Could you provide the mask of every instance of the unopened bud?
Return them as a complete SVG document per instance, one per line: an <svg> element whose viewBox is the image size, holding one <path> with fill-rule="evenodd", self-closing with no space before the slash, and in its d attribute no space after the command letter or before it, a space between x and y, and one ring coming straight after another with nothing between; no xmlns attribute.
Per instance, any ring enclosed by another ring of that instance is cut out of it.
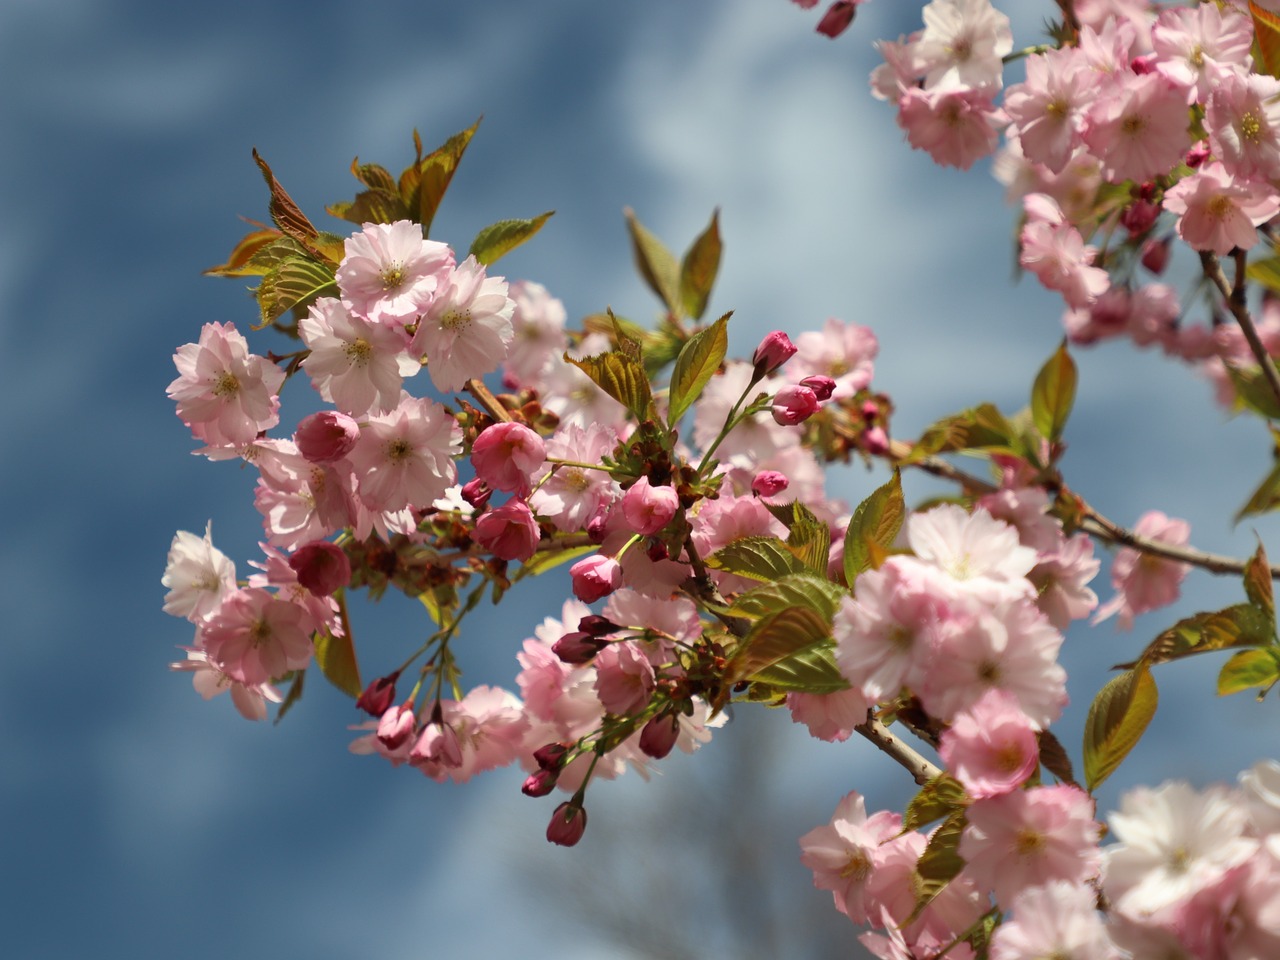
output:
<svg viewBox="0 0 1280 960"><path fill-rule="evenodd" d="M444 767L457 768L462 766L463 759L457 735L452 726L441 722L431 722L425 726L410 754L410 763L434 763Z"/></svg>
<svg viewBox="0 0 1280 960"><path fill-rule="evenodd" d="M315 596L327 597L348 584L351 578L350 562L342 548L329 541L319 540L303 545L288 558L289 566L295 573L300 584Z"/></svg>
<svg viewBox="0 0 1280 960"><path fill-rule="evenodd" d="M563 846L574 846L580 841L585 831L587 816L585 809L571 801L560 804L555 810L548 826L546 834L548 841Z"/></svg>
<svg viewBox="0 0 1280 960"><path fill-rule="evenodd" d="M562 662L572 665L580 665L590 662L603 646L603 642L580 631L576 631L565 634L552 645L552 650Z"/></svg>
<svg viewBox="0 0 1280 960"><path fill-rule="evenodd" d="M397 672L390 675L376 679L369 684L356 701L356 707L375 717L381 717L390 707L395 699L396 685L399 673Z"/></svg>
<svg viewBox="0 0 1280 960"><path fill-rule="evenodd" d="M640 749L647 755L655 759L662 759L669 754L677 741L680 730L678 717L672 714L653 717L642 730L639 743Z"/></svg>
<svg viewBox="0 0 1280 960"><path fill-rule="evenodd" d="M872 455L882 455L888 452L889 448L888 438L883 428L877 426L870 428L864 432L862 440L864 449Z"/></svg>
<svg viewBox="0 0 1280 960"><path fill-rule="evenodd" d="M477 510L483 508L492 496L492 491L484 481L479 478L475 478L461 487L461 498Z"/></svg>
<svg viewBox="0 0 1280 960"><path fill-rule="evenodd" d="M312 463L329 463L342 459L353 449L360 436L359 426L353 418L341 412L326 410L309 415L299 422L294 439L302 456Z"/></svg>
<svg viewBox="0 0 1280 960"><path fill-rule="evenodd" d="M1153 203L1139 199L1129 204L1122 212L1120 218L1120 223L1128 230L1131 237L1135 237L1148 231L1156 222L1160 214L1160 208Z"/></svg>
<svg viewBox="0 0 1280 960"><path fill-rule="evenodd" d="M554 742L546 744L534 751L533 758L538 765L540 769L553 770L558 770L563 764L564 759L570 749L568 744Z"/></svg>
<svg viewBox="0 0 1280 960"><path fill-rule="evenodd" d="M591 614L580 619L578 623L578 629L593 637L602 637L620 630L620 626L607 618L599 615Z"/></svg>
<svg viewBox="0 0 1280 960"><path fill-rule="evenodd" d="M1202 165L1208 158L1210 154L1210 148L1207 140L1201 140L1192 146L1185 156L1185 161L1188 166L1194 169Z"/></svg>
<svg viewBox="0 0 1280 960"><path fill-rule="evenodd" d="M833 378L823 375L813 375L801 379L800 384L812 390L819 401L823 402L831 398L836 386L836 382Z"/></svg>
<svg viewBox="0 0 1280 960"><path fill-rule="evenodd" d="M598 554L594 554L574 563L570 570L573 593L577 599L585 603L591 603L613 593L622 585L622 568L615 559Z"/></svg>
<svg viewBox="0 0 1280 960"><path fill-rule="evenodd" d="M845 31L853 21L856 13L856 5L854 0L837 0L827 10L817 26L816 31L831 38L837 37Z"/></svg>
<svg viewBox="0 0 1280 960"><path fill-rule="evenodd" d="M880 414L880 408L874 401L868 400L862 404L860 412L864 420L868 422L874 421Z"/></svg>
<svg viewBox="0 0 1280 960"><path fill-rule="evenodd" d="M1167 236L1163 240L1149 239L1143 245L1140 261L1147 270L1157 275L1162 274L1166 268L1169 260L1172 236Z"/></svg>
<svg viewBox="0 0 1280 960"><path fill-rule="evenodd" d="M759 379L775 371L794 355L798 351L785 332L776 330L765 335L753 355L754 376Z"/></svg>
<svg viewBox="0 0 1280 960"><path fill-rule="evenodd" d="M780 472L771 470L764 470L755 475L751 485L753 493L760 497L773 497L785 490L789 484L788 478Z"/></svg>
<svg viewBox="0 0 1280 960"><path fill-rule="evenodd" d="M540 797L548 795L555 787L558 777L558 771L544 768L529 776L524 782L521 789L526 796L533 797Z"/></svg>
<svg viewBox="0 0 1280 960"><path fill-rule="evenodd" d="M392 706L381 716L376 732L377 739L389 750L395 750L407 742L415 730L416 718L410 702L400 706Z"/></svg>
<svg viewBox="0 0 1280 960"><path fill-rule="evenodd" d="M784 387L778 391L774 398L771 412L776 423L786 426L796 425L805 421L819 409L818 399L812 390L805 386L794 385Z"/></svg>

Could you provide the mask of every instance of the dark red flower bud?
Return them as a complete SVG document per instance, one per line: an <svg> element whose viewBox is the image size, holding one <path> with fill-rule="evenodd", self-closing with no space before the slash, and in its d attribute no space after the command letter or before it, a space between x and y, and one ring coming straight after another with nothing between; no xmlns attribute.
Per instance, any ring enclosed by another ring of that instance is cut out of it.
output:
<svg viewBox="0 0 1280 960"><path fill-rule="evenodd" d="M620 626L607 618L599 615L591 614L580 619L578 625L579 630L593 637L602 637L620 630Z"/></svg>
<svg viewBox="0 0 1280 960"><path fill-rule="evenodd" d="M572 802L565 802L556 808L548 826L546 835L549 842L564 846L574 846L580 841L585 831L587 816L585 809Z"/></svg>
<svg viewBox="0 0 1280 960"><path fill-rule="evenodd" d="M482 509L490 499L493 492L483 480L476 478L461 486L461 497L476 510Z"/></svg>
<svg viewBox="0 0 1280 960"><path fill-rule="evenodd" d="M856 11L856 6L854 0L836 0L828 9L818 24L817 31L831 38L837 37L847 29L854 19Z"/></svg>
<svg viewBox="0 0 1280 960"><path fill-rule="evenodd" d="M533 754L533 758L541 769L559 769L562 765L569 748L568 744L553 742L538 748Z"/></svg>
<svg viewBox="0 0 1280 960"><path fill-rule="evenodd" d="M542 769L526 778L521 789L526 796L535 797L547 796L554 788L559 775L558 770L548 769Z"/></svg>
<svg viewBox="0 0 1280 960"><path fill-rule="evenodd" d="M579 630L565 634L552 645L552 650L564 663L572 665L580 665L590 662L603 646L603 642Z"/></svg>
<svg viewBox="0 0 1280 960"><path fill-rule="evenodd" d="M1150 239L1143 245L1140 261L1145 268L1156 275L1162 274L1167 266L1170 255L1172 236L1168 236L1161 240Z"/></svg>
<svg viewBox="0 0 1280 960"><path fill-rule="evenodd" d="M639 743L641 750L650 757L660 760L669 754L677 741L680 729L678 717L672 714L653 717L642 730Z"/></svg>
<svg viewBox="0 0 1280 960"><path fill-rule="evenodd" d="M349 583L351 578L350 562L342 548L328 541L318 540L302 546L289 557L288 563L297 576L298 582L315 596L329 596Z"/></svg>
<svg viewBox="0 0 1280 960"><path fill-rule="evenodd" d="M356 702L356 707L375 717L381 717L390 707L395 700L396 688L399 672L376 679L364 690Z"/></svg>

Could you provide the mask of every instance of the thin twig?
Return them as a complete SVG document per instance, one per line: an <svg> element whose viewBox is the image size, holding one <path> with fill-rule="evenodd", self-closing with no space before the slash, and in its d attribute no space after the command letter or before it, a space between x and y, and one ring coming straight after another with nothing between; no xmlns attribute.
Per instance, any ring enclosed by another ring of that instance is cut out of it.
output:
<svg viewBox="0 0 1280 960"><path fill-rule="evenodd" d="M1247 253L1239 250L1235 256L1235 285L1230 285L1215 254L1202 250L1200 257L1205 275L1218 289L1241 330L1276 399L1280 404L1280 373L1257 332L1246 303L1246 281Z"/></svg>
<svg viewBox="0 0 1280 960"><path fill-rule="evenodd" d="M500 402L481 380L476 377L467 381L465 388L478 402L485 411L496 420L510 422L513 418L510 413Z"/></svg>
<svg viewBox="0 0 1280 960"><path fill-rule="evenodd" d="M856 731L901 765L910 773L917 784L922 786L941 774L940 769L922 756L894 734L880 721L871 717L866 722L855 727Z"/></svg>

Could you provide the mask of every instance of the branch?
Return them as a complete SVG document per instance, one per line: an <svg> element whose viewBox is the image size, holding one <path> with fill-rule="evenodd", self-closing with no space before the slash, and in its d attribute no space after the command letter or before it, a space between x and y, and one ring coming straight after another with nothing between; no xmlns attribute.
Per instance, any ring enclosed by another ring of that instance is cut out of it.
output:
<svg viewBox="0 0 1280 960"><path fill-rule="evenodd" d="M856 731L901 765L910 773L917 784L922 786L941 774L940 769L934 765L897 737L880 721L870 717L866 722L855 727Z"/></svg>
<svg viewBox="0 0 1280 960"><path fill-rule="evenodd" d="M1233 288L1228 282L1216 255L1211 252L1201 251L1200 256L1204 274L1218 289L1240 328L1276 399L1280 404L1280 372L1261 341L1246 304L1246 282L1247 252L1238 250L1234 256L1235 268L1235 283Z"/></svg>
<svg viewBox="0 0 1280 960"><path fill-rule="evenodd" d="M513 420L510 413L479 378L474 378L467 381L465 387L466 391L472 395L486 412L496 420L508 422Z"/></svg>

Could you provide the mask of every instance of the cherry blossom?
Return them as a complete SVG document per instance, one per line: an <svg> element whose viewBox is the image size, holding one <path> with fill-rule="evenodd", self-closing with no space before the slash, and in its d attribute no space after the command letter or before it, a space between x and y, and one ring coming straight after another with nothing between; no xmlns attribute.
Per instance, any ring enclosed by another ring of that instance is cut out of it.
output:
<svg viewBox="0 0 1280 960"><path fill-rule="evenodd" d="M251 442L261 432L279 423L277 394L284 380L284 373L272 363L249 352L248 343L232 323L208 323L203 326L199 342L180 347L173 357L180 376L167 387L168 396L177 402L178 415L191 429L194 436L212 446L234 446Z"/></svg>
<svg viewBox="0 0 1280 960"><path fill-rule="evenodd" d="M401 325L413 322L431 301L444 276L453 265L453 252L447 245L423 238L421 226L411 221L403 220L392 223L369 223L344 241L345 255L336 272L336 277L343 299L357 315L378 324Z"/></svg>
<svg viewBox="0 0 1280 960"><path fill-rule="evenodd" d="M496 370L507 356L514 337L511 317L516 305L507 295L507 282L501 278L487 276L484 266L470 256L448 274L418 323L411 347L414 354L426 356L428 372L435 387L442 391L458 391L468 380Z"/></svg>

